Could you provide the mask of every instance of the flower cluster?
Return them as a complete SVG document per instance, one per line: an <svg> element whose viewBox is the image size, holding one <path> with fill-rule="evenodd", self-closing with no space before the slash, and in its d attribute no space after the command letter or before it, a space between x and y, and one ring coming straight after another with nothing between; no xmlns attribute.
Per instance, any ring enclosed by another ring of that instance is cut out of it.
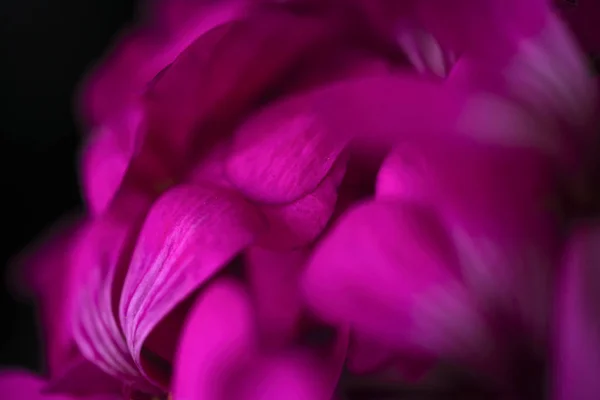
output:
<svg viewBox="0 0 600 400"><path fill-rule="evenodd" d="M593 218L598 198L593 189L598 183L597 79L590 70L586 55L558 12L545 0L167 0L152 2L144 20L125 34L82 88L81 112L87 135L81 159L81 177L87 213L40 248L24 272L39 303L46 344L48 379L12 372L0 375L1 392L12 400L87 396L94 399L252 400L318 400L368 398L541 398L550 393L558 400L590 400L600 398L600 223ZM582 44L594 50L587 29Z"/></svg>

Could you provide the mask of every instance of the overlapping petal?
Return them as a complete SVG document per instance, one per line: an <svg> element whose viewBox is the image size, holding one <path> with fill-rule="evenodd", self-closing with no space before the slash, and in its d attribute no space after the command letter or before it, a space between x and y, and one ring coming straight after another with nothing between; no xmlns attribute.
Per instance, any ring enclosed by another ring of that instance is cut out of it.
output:
<svg viewBox="0 0 600 400"><path fill-rule="evenodd" d="M217 188L183 185L172 189L163 195L153 206L144 224L134 251L124 284L119 311L120 319L129 349L138 367L142 369L142 349L144 342L158 323L170 313L180 303L204 284L239 252L252 243L265 227L263 218L254 207L234 192ZM148 371L152 379L159 380L164 384L164 377L156 376L156 371ZM177 339L178 332L173 332L173 340Z"/></svg>
<svg viewBox="0 0 600 400"><path fill-rule="evenodd" d="M131 385L135 385L148 390L154 389L147 382L139 371L127 347L116 312L124 275L127 269L133 240L136 233L135 227L108 219L96 221L81 238L74 261L79 267L77 298L78 312L73 321L75 338L83 355L107 373Z"/></svg>
<svg viewBox="0 0 600 400"><path fill-rule="evenodd" d="M190 315L180 342L175 372L173 398L178 399L194 398L212 399L216 400L234 398L242 400L251 400L256 398L275 399L285 398L302 399L331 399L341 368L341 362L345 353L344 339L336 341L342 345L335 345L331 358L323 360L313 356L292 351L271 355L263 354L258 345L255 322L250 298L241 285L233 281L223 279L214 283L203 293ZM203 340L196 340L201 333Z"/></svg>
<svg viewBox="0 0 600 400"><path fill-rule="evenodd" d="M510 315L519 315L519 321L542 342L547 331L548 305L555 260L560 250L560 221L552 206L555 187L547 162L534 153L457 143L453 146L435 147L402 147L390 155L379 172L378 197L401 198L429 205L437 209L449 230L459 254L461 268L472 289L492 302L511 309Z"/></svg>
<svg viewBox="0 0 600 400"><path fill-rule="evenodd" d="M269 225L268 231L259 239L258 244L267 248L283 250L298 248L310 244L322 233L328 224L334 212L338 197L338 189L345 171L345 161L342 156L337 163L314 191L291 203L279 205L262 205L261 209L265 215Z"/></svg>
<svg viewBox="0 0 600 400"><path fill-rule="evenodd" d="M483 355L487 352L488 341L482 316L460 279L458 260L449 237L435 217L427 211L405 203L387 202L373 202L362 205L347 213L317 249L303 277L303 287L309 303L327 320L333 322L347 322L352 329L392 349L417 356Z"/></svg>
<svg viewBox="0 0 600 400"><path fill-rule="evenodd" d="M86 200L92 214L99 214L106 210L124 180L132 159L137 152L137 147L145 122L145 116L143 110L139 108L131 108L112 119L112 123L106 121L93 133L85 147L82 158L82 182Z"/></svg>
<svg viewBox="0 0 600 400"><path fill-rule="evenodd" d="M214 141L214 134L224 133L218 125L226 125L225 120L239 118L241 112L255 107L255 103L294 66L298 59L331 34L324 22L314 18L303 18L275 11L260 13L246 20L223 25L201 37L189 46L161 76L146 95L146 103L150 110L151 132L163 139L168 147L164 151L180 156L190 151L190 145L198 144L204 147Z"/></svg>
<svg viewBox="0 0 600 400"><path fill-rule="evenodd" d="M248 6L252 4L252 0L199 1L177 0L175 1L160 1L155 5L147 25L124 36L115 50L96 73L91 76L88 86L84 90L84 101L85 113L92 124L101 124L107 119L137 103L149 84L160 72L171 64L196 38L225 23L245 17L248 11Z"/></svg>

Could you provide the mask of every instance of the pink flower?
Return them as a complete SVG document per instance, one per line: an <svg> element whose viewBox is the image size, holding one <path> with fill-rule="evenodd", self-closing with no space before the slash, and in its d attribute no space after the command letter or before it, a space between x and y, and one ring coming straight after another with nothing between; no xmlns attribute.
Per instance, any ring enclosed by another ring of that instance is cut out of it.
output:
<svg viewBox="0 0 600 400"><path fill-rule="evenodd" d="M544 361L553 338L551 302L568 216L558 201L562 186L588 173L595 94L581 52L561 21L544 0L493 0L427 1L343 1L175 0L154 3L147 22L126 34L82 89L83 117L91 132L82 155L82 181L89 217L58 252L60 268L47 264L46 274L59 270L67 300L52 307L48 324L51 363L71 367L58 378L52 374L49 386L75 394L73 383L82 369L68 359L67 346L76 345L76 360L94 368L94 382L105 378L137 396L173 395L174 400L283 399L328 400L352 384L353 374L393 372L392 380L428 378L442 362L477 371L477 377L503 395L525 395L515 367L522 356ZM54 280L40 282L41 299Z"/></svg>

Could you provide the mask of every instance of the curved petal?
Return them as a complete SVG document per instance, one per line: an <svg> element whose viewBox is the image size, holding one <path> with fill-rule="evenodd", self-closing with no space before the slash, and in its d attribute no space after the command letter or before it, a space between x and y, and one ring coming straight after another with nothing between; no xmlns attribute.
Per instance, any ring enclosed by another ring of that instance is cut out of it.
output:
<svg viewBox="0 0 600 400"><path fill-rule="evenodd" d="M153 206L144 224L134 251L124 284L119 311L120 319L129 349L137 365L142 368L142 346L155 326L180 303L201 286L240 251L252 243L264 228L264 221L256 209L232 192L217 188L190 186L179 186L165 193ZM180 332L172 332L174 341ZM152 375L153 380L160 379Z"/></svg>
<svg viewBox="0 0 600 400"><path fill-rule="evenodd" d="M537 343L543 343L547 332L548 306L554 261L560 246L560 222L549 205L556 190L552 174L545 160L530 152L456 143L452 146L447 144L443 147L400 148L389 156L381 170L378 185L378 196L404 199L426 204L438 210L456 246L465 278L471 288L487 306L495 307L499 306L513 318L517 318L535 337Z"/></svg>
<svg viewBox="0 0 600 400"><path fill-rule="evenodd" d="M162 1L154 9L154 21L150 21L150 26L137 28L134 32L119 38L121 42L100 68L92 74L84 90L83 98L86 115L94 125L103 123L106 119L137 102L149 83L165 68L175 60L196 38L225 23L245 17L253 0L199 1L190 2L186 0Z"/></svg>
<svg viewBox="0 0 600 400"><path fill-rule="evenodd" d="M479 357L488 352L489 343L482 317L457 276L458 262L448 236L434 216L422 209L400 203L375 203L361 205L347 213L317 249L305 273L303 287L309 303L325 318L333 322L347 321L353 330L366 335L393 349L417 356L424 355L466 357Z"/></svg>
<svg viewBox="0 0 600 400"><path fill-rule="evenodd" d="M77 397L55 394L48 394L44 393L44 389L46 382L42 379L30 373L18 371L6 371L0 371L0 393L2 393L2 398L6 400L73 400ZM85 397L90 400L122 400L122 394L100 394Z"/></svg>
<svg viewBox="0 0 600 400"><path fill-rule="evenodd" d="M586 128L595 116L598 97L597 89L589 70L588 59L579 47L573 36L557 15L551 15L541 32L537 35L519 42L515 56L504 71L509 91L542 115L550 114L576 128ZM581 138L569 138L581 146ZM583 141L589 143L589 138Z"/></svg>
<svg viewBox="0 0 600 400"><path fill-rule="evenodd" d="M559 288L556 321L557 335L555 345L554 366L555 398L559 400L575 399L588 400L596 399L600 394L600 351L600 313L600 231L597 225L578 230L572 238L566 254L563 273Z"/></svg>
<svg viewBox="0 0 600 400"><path fill-rule="evenodd" d="M292 201L315 189L331 168L350 138L360 138L377 143L426 137L430 139L459 132L477 137L482 135L480 127L485 119L487 127L496 135L523 133L518 117L503 114L504 124L494 125L488 121L493 116L494 121L502 117L495 115L500 110L492 104L488 110L484 104L472 117L467 107L470 96L459 88L450 88L406 74L384 74L376 76L368 75L328 84L265 109L242 127L237 133L232 155L228 162L227 169L231 181L248 196L259 201L276 203Z"/></svg>
<svg viewBox="0 0 600 400"><path fill-rule="evenodd" d="M264 205L260 207L266 217L269 225L267 233L260 238L257 244L263 247L278 250L284 250L298 248L310 244L321 234L326 227L335 209L338 196L338 188L345 171L345 160L338 160L338 163L313 192L291 203L282 205Z"/></svg>
<svg viewBox="0 0 600 400"><path fill-rule="evenodd" d="M128 225L116 223L108 219L96 221L81 239L80 244L75 255L75 261L80 267L77 296L78 300L78 312L74 321L74 333L77 344L83 355L107 373L129 384L133 384L144 388L153 389L142 376L134 362L128 348L115 312L120 291L124 273L128 264L135 230Z"/></svg>
<svg viewBox="0 0 600 400"><path fill-rule="evenodd" d="M97 395L107 393L121 393L123 389L123 382L107 374L96 365L83 357L79 356L77 360L73 361L65 371L61 375L51 379L47 384L44 393L55 394L61 394L63 393L76 396L86 396Z"/></svg>
<svg viewBox="0 0 600 400"><path fill-rule="evenodd" d="M349 79L326 85L295 101L303 104L304 112L310 111L310 115L324 126L329 133L347 138L357 138L373 143L395 143L418 139L436 142L440 140L452 140L456 138L464 138L478 142L515 146L540 148L545 151L556 151L555 143L541 134L538 120L509 100L492 94L478 93L459 85L447 85L410 74L395 73Z"/></svg>
<svg viewBox="0 0 600 400"><path fill-rule="evenodd" d="M195 154L189 154L198 146L202 152L215 141L211 136L224 134L223 129L217 128L216 121L227 120L236 121L242 112L255 107L255 103L295 65L301 57L323 40L330 31L323 22L313 18L295 16L279 12L263 11L245 20L223 25L193 42L160 77L145 96L151 120L151 135L157 135L176 162L184 155L194 158ZM200 128L203 134L196 135Z"/></svg>
<svg viewBox="0 0 600 400"><path fill-rule="evenodd" d="M292 399L321 400L331 399L340 372L345 348L345 340L339 340L330 357L325 361L307 354L292 351L271 355L261 353L255 332L254 317L249 296L238 283L222 278L210 285L203 294L190 314L179 347L173 385L173 399L201 398L208 400L224 400L233 398L243 400L288 398ZM197 340L199 334L203 340Z"/></svg>
<svg viewBox="0 0 600 400"><path fill-rule="evenodd" d="M269 400L289 399L298 400L330 400L334 392L334 388L330 381L322 376L323 368L318 368L319 364L317 360L312 359L301 353L292 353L260 360L243 379L241 384L234 389L235 396L225 398L234 398L246 400L260 399Z"/></svg>
<svg viewBox="0 0 600 400"><path fill-rule="evenodd" d="M222 279L211 284L203 293L190 313L180 339L175 365L173 381L173 399L189 399L224 400L221 393L227 384L228 374L235 371L236 365L243 364L253 358L255 340L253 314L248 296L238 283ZM202 340L198 340L199 334Z"/></svg>
<svg viewBox="0 0 600 400"><path fill-rule="evenodd" d="M77 282L74 278L77 269L71 258L79 237L86 226L86 222L79 219L68 218L45 235L38 243L31 245L15 263L14 278L17 291L33 298L39 311L40 322L43 335L45 358L45 366L51 377L60 376L69 366L76 357L76 347L73 335L72 321L76 311L76 299L74 295Z"/></svg>
<svg viewBox="0 0 600 400"><path fill-rule="evenodd" d="M82 184L85 198L92 213L99 214L106 210L122 183L131 161L136 151L136 142L139 138L140 132L143 128L144 118L143 110L133 108L122 113L120 118L114 120L112 124L106 123L96 130L86 145L82 157Z"/></svg>

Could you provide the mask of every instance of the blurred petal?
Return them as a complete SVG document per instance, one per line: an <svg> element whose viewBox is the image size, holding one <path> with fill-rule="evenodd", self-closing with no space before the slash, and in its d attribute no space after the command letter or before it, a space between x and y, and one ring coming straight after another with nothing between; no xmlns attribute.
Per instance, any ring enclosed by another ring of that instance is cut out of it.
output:
<svg viewBox="0 0 600 400"><path fill-rule="evenodd" d="M264 228L264 222L256 209L234 193L223 189L188 186L179 186L167 192L155 203L146 220L135 248L124 285L120 308L120 319L129 349L137 365L142 368L142 347L152 330L181 302L205 283L241 250L250 245ZM172 332L174 341L180 332ZM154 380L163 380L156 376L150 376ZM149 374L156 375L154 371L145 371Z"/></svg>
<svg viewBox="0 0 600 400"><path fill-rule="evenodd" d="M395 73L346 80L328 85L314 91L305 97L305 108L327 128L328 132L345 137L360 138L375 143L395 143L418 139L437 142L442 139L465 138L475 141L505 146L534 147L546 151L556 151L555 143L541 134L539 122L525 111L506 99L491 94L473 93L470 89L457 85L448 85L407 74Z"/></svg>
<svg viewBox="0 0 600 400"><path fill-rule="evenodd" d="M562 278L559 286L556 321L557 325L556 352L553 358L555 376L554 395L557 400L577 399L584 400L597 399L600 395L600 350L600 301L600 231L597 225L580 230L575 233L567 250Z"/></svg>
<svg viewBox="0 0 600 400"><path fill-rule="evenodd" d="M265 342L269 344L275 344L287 343L297 332L302 310L302 304L299 289L299 281L301 273L308 256L308 250L298 250L291 252L275 252L252 246L246 253L247 274L250 285L250 290L255 306L260 332L266 338Z"/></svg>
<svg viewBox="0 0 600 400"><path fill-rule="evenodd" d="M600 55L600 26L597 22L597 16L600 15L600 3L593 0L583 0L575 1L555 0L562 16L563 16L568 23L570 28L577 37L580 44L588 53Z"/></svg>
<svg viewBox="0 0 600 400"><path fill-rule="evenodd" d="M568 122L572 126L579 128L585 127L594 116L598 96L592 75L590 74L587 57L581 50L572 35L558 16L552 15L541 32L537 35L520 42L516 55L504 71L510 91L542 115L549 114Z"/></svg>
<svg viewBox="0 0 600 400"><path fill-rule="evenodd" d="M363 374L374 373L390 375L399 378L399 380L407 382L415 382L422 378L429 371L435 366L435 358L430 359L421 355L418 357L411 357L398 352L393 348L387 347L378 342L376 339L370 338L359 333L354 333L348 351L347 367L350 372L357 374Z"/></svg>
<svg viewBox="0 0 600 400"><path fill-rule="evenodd" d="M308 301L321 316L332 322L348 322L353 330L379 341L382 345L414 355L450 355L464 357L481 356L488 345L481 318L457 276L458 262L448 236L434 216L425 211L405 204L404 203L367 203L348 212L317 249L305 273L303 284Z"/></svg>
<svg viewBox="0 0 600 400"><path fill-rule="evenodd" d="M20 292L35 299L36 306L39 310L39 317L43 334L45 357L45 365L51 377L58 376L64 372L76 357L76 347L73 335L72 321L76 311L76 301L74 290L77 283L75 279L76 267L71 258L79 236L85 228L85 222L74 218L69 218L56 226L39 241L24 252L15 263L15 284Z"/></svg>
<svg viewBox="0 0 600 400"><path fill-rule="evenodd" d="M196 306L190 314L180 343L176 365L173 388L173 399L201 398L208 400L225 400L229 399L252 400L259 398L276 400L284 398L314 400L327 400L331 398L341 369L346 344L342 337L337 342L328 358L324 360L307 353L285 352L274 355L261 354L256 337L253 312L250 306L251 300L240 285L232 281L222 279L210 285L200 298ZM200 334L203 340L197 339Z"/></svg>
<svg viewBox="0 0 600 400"><path fill-rule="evenodd" d="M134 384L144 388L152 389L141 375L131 356L115 314L124 274L128 265L135 229L125 224L120 224L108 219L96 221L81 238L74 261L80 267L77 295L78 314L74 322L75 338L83 355L107 373L118 378L128 384Z"/></svg>
<svg viewBox="0 0 600 400"><path fill-rule="evenodd" d="M266 216L269 226L267 233L260 238L258 244L266 248L283 250L297 248L307 245L315 240L323 231L327 225L334 211L337 200L338 187L345 170L345 160L338 160L338 165L334 166L328 175L313 192L291 203L282 205L264 205L260 208Z"/></svg>
<svg viewBox="0 0 600 400"><path fill-rule="evenodd" d="M115 113L136 103L149 84L162 70L173 62L196 38L225 23L245 16L251 0L201 1L189 1L185 0L165 1L161 0L154 10L154 20L150 22L158 26L140 27L132 33L120 38L120 44L97 71L91 77L84 90L85 114L93 124L100 124Z"/></svg>
<svg viewBox="0 0 600 400"><path fill-rule="evenodd" d="M241 285L232 281L218 280L207 287L190 313L180 339L176 360L172 387L174 400L194 399L217 400L226 400L222 395L228 382L228 375L234 371L237 365L242 365L253 358L255 340L253 314L250 305L250 300Z"/></svg>
<svg viewBox="0 0 600 400"><path fill-rule="evenodd" d="M221 130L214 127L216 121L226 120L234 122L240 117L242 112L250 110L265 93L282 79L285 73L295 66L299 58L320 42L328 32L323 22L315 19L274 12L262 12L246 20L224 25L203 36L190 45L160 77L146 95L146 104L149 108L151 130L150 134L157 136L174 160L180 162L182 155L195 159L194 149L205 150L215 140L208 133L222 134ZM199 128L203 133L197 136Z"/></svg>
<svg viewBox="0 0 600 400"><path fill-rule="evenodd" d="M140 132L143 128L144 118L143 112L139 109L132 109L123 113L121 119L116 119L113 124L106 123L96 130L86 145L83 155L82 166L82 182L88 207L93 214L98 214L104 211L112 200L121 185L136 150L136 142L139 138Z"/></svg>
<svg viewBox="0 0 600 400"><path fill-rule="evenodd" d="M0 390L3 400L73 400L77 397L55 394L48 394L44 393L44 389L46 382L42 379L30 373L17 371L5 371L0 371ZM122 400L122 394L99 394L86 397L86 399L93 400Z"/></svg>
<svg viewBox="0 0 600 400"><path fill-rule="evenodd" d="M108 393L121 393L123 388L123 383L114 377L107 374L96 365L80 356L76 361L73 361L61 376L51 379L44 390L45 393L66 393L77 396L87 396Z"/></svg>
<svg viewBox="0 0 600 400"><path fill-rule="evenodd" d="M399 198L426 204L438 210L456 246L465 278L473 291L489 306L501 308L525 326L538 343L544 343L547 330L549 297L554 261L560 246L559 217L553 214L549 204L556 189L546 160L530 152L454 143L454 145L400 148L389 156L381 170L377 189L379 198Z"/></svg>
<svg viewBox="0 0 600 400"><path fill-rule="evenodd" d="M259 399L264 400L277 400L281 399L300 400L330 400L334 390L333 385L327 385L327 380L323 379L322 372L317 362L302 354L296 354L292 354L276 357L271 357L255 365L239 387L235 391L236 397L226 397L247 400Z"/></svg>

